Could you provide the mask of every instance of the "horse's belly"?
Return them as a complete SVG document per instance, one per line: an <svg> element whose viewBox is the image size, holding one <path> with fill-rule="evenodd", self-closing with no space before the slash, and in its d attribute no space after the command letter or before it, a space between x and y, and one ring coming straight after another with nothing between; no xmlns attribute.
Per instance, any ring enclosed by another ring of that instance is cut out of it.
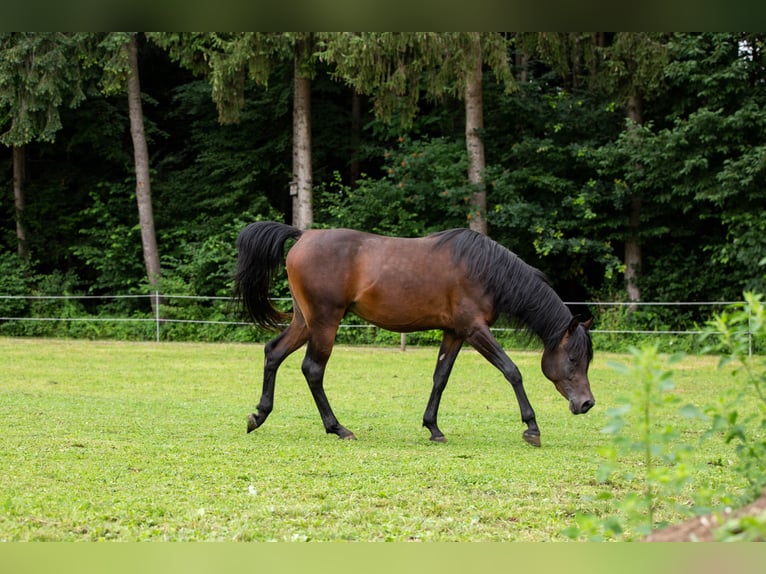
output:
<svg viewBox="0 0 766 574"><path fill-rule="evenodd" d="M446 292L434 293L425 292L421 289L398 289L389 287L385 290L372 288L364 292L350 305L349 310L368 322L385 329L400 332L408 332L432 329L444 329L452 326L453 309L450 300Z"/></svg>
<svg viewBox="0 0 766 574"><path fill-rule="evenodd" d="M421 331L431 329L444 329L450 327L448 318L444 316L436 316L432 314L416 313L402 313L399 311L393 311L387 314L384 309L367 310L354 305L351 310L364 320L377 326L384 329L397 332L408 332Z"/></svg>

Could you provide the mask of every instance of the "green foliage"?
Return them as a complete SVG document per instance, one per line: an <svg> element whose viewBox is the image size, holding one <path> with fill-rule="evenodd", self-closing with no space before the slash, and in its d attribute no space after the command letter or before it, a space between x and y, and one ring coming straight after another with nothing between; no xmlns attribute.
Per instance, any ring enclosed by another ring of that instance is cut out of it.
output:
<svg viewBox="0 0 766 574"><path fill-rule="evenodd" d="M367 177L358 180L356 190L344 185L337 173L334 182L319 190L323 209L317 219L326 226L349 227L384 234L408 236L419 236L445 228L465 226L469 215L469 203L472 192L465 178L467 163L465 148L461 143L441 138L426 140L412 140L401 137L397 147L385 152L384 178L378 180Z"/></svg>
<svg viewBox="0 0 766 574"><path fill-rule="evenodd" d="M479 34L488 68L484 84L487 214L490 235L545 272L566 301L622 299L624 242L633 233L628 220L632 197L641 199L642 293L645 300L735 301L744 289L762 290L764 252L764 134L766 130L763 33L606 34L603 50L593 33L538 34L530 45L522 34L508 53L505 35ZM145 118L151 156L155 222L163 263L176 290L210 296L227 291L226 277L234 259L231 227L259 218L283 220L290 218L291 108L294 48L306 38L299 33L151 33L138 35ZM312 75L314 207L318 226L341 225L365 230L412 235L467 224L467 183L459 62L466 63L475 34L415 35L317 34L316 51L305 58ZM88 294L136 292L144 283L132 185L126 178L133 159L122 87L125 72L124 47L130 33L38 34L5 35L9 58L3 62L9 98L21 81L20 63L37 54L29 90L49 89L54 110L35 102L34 130L53 134L44 124L58 115L56 138L33 138L27 145L27 205L24 212L34 276L71 272L77 290ZM603 317L609 322L647 330L702 324L706 313L641 309L637 314ZM374 117L376 94L360 95L361 112L351 118L352 87L357 83L390 82L394 111L389 124ZM644 87L644 125L626 131L621 99L633 80ZM3 201L0 213L0 251L16 251L15 214L12 201ZM362 67L384 66L385 55L418 65L379 69L380 77L362 75ZM9 192L12 186L11 157L7 153L0 164L0 183ZM404 111L397 104L416 96L418 113L403 130ZM525 63L513 92L508 66L516 54ZM240 123L219 124L222 104ZM343 46L380 47L381 52L343 50ZM8 103L3 125L10 127L15 108ZM449 62L438 61L447 49ZM407 95L394 93L403 84Z"/></svg>
<svg viewBox="0 0 766 574"><path fill-rule="evenodd" d="M663 361L654 346L631 350L632 365L613 363L615 371L635 384L632 395L607 411L608 422L602 431L610 437L610 443L600 450L603 460L598 473L598 481L628 489L628 494L617 497L609 489L596 496L596 500L610 501L614 510L603 517L591 512L581 512L575 515L575 524L562 531L566 536L596 540L647 535L656 525L655 513L659 507L687 498L693 499L691 504L682 502L675 510L699 513L709 512L716 501L740 505L760 495L766 482L766 360L751 353L755 342L763 341L766 335L766 312L760 295L745 293L745 302L718 314L708 325L701 339L714 342L707 350L722 353L718 368L722 375L737 378L740 383L732 386L726 385L715 395L698 404L681 404L680 396L672 394L674 373L666 367L679 360L680 354ZM700 463L694 459L694 453L706 449L718 437L729 447L733 444L738 461L729 468L745 488L740 496L699 482ZM722 540L763 539L765 516L746 516L726 523L715 536ZM694 440L685 440L678 423L679 417L705 421L708 429ZM624 459L637 452L643 459L638 472L624 464ZM690 485L694 489L691 495L684 494ZM722 368L733 365L727 374Z"/></svg>
<svg viewBox="0 0 766 574"><path fill-rule="evenodd" d="M22 297L28 295L35 280L30 263L20 258L14 254L0 251L0 293L13 297ZM0 299L0 315L11 317L20 315L28 308L28 303L23 299Z"/></svg>
<svg viewBox="0 0 766 574"><path fill-rule="evenodd" d="M486 134L499 144L494 150L489 146L488 156L499 155L488 162L485 178L488 184L488 220L492 235L527 260L544 269L557 284L574 283L591 292L609 288L622 272L622 266L616 252L611 229L615 226L613 208L602 204L603 185L596 177L598 157L595 152L614 134L617 127L616 113L598 107L591 95L560 90L555 94L541 92L541 85L532 84L523 87L515 98L501 98L497 113L500 121L488 126ZM497 95L490 90L490 99Z"/></svg>
<svg viewBox="0 0 766 574"><path fill-rule="evenodd" d="M125 93L129 68L127 45L130 39L132 32L110 32L108 33L81 33L77 35L82 44L83 61L85 65L94 69L99 77L98 84L103 93L111 95Z"/></svg>
<svg viewBox="0 0 766 574"><path fill-rule="evenodd" d="M90 281L89 290L94 293L106 292L117 293L130 293L136 289L144 275L141 253L140 232L134 210L128 211L127 206L135 207L130 195L131 182L115 185L101 184L91 194L92 205L83 211L84 219L89 224L80 231L85 240L74 245L71 249L72 253L94 272Z"/></svg>
<svg viewBox="0 0 766 574"><path fill-rule="evenodd" d="M199 75L208 77L213 99L217 107L219 120L223 124L238 123L242 111L246 104L246 79L267 87L272 70L283 60L292 60L294 43L311 35L304 33L249 32L239 33L226 33L205 32L201 33L151 33L148 37L168 51L172 59Z"/></svg>
<svg viewBox="0 0 766 574"><path fill-rule="evenodd" d="M467 76L475 63L477 50L481 51L483 58L509 91L513 85L513 78L510 72L506 40L501 33L455 32L445 33L423 32L371 32L353 33L320 34L318 45L318 58L335 65L334 77L352 86L358 93L372 96L375 113L378 118L389 121L396 115L400 118L400 128L410 128L418 112L421 95L430 100L439 100L446 97L461 98L465 89Z"/></svg>
<svg viewBox="0 0 766 574"><path fill-rule="evenodd" d="M581 515L576 517L576 525L563 532L572 538L585 537L594 540L622 537L631 538L648 534L658 525L655 517L659 506L673 500L680 495L691 482L694 472L691 456L695 450L692 445L680 441L681 433L673 423L674 416L665 414L660 419L658 413L662 411L686 418L699 418L704 416L694 404L680 405L681 399L671 392L674 388L672 371L668 367L683 358L679 353L665 360L660 356L656 347L647 346L640 349L630 348L631 364L610 362L611 369L633 384L631 395L621 399L618 404L607 409L607 423L601 431L610 438L608 444L599 450L603 458L598 473L599 482L607 484L619 483L628 492L616 500L608 489L597 496L598 500L611 500L619 507L619 514L600 519L593 516ZM634 468L626 468L620 461L637 453L638 465ZM676 504L675 511L684 511L685 504Z"/></svg>
<svg viewBox="0 0 766 574"><path fill-rule="evenodd" d="M704 337L715 342L710 349L721 353L721 367L730 364L734 365L733 374L744 373L745 384L728 394L722 394L707 411L713 422L710 433L722 433L726 442L734 444L739 460L737 471L750 484L749 495L753 497L761 493L766 484L766 358L753 354L754 350L763 349L766 342L766 311L761 294L745 293L745 302L735 306L717 316L709 323Z"/></svg>
<svg viewBox="0 0 766 574"><path fill-rule="evenodd" d="M766 511L759 514L751 515L744 515L727 521L717 530L716 537L716 541L735 542L749 541L760 542L766 541Z"/></svg>
<svg viewBox="0 0 766 574"><path fill-rule="evenodd" d="M69 323L67 319L86 317L83 303L76 299L66 297L76 290L77 278L72 272L64 273L57 271L47 275L36 275L32 273L30 265L14 256L4 253L0 258L0 268L4 273L4 279L0 283L0 288L6 293L22 297L18 299L5 299L0 302L0 313L15 318L29 317L34 319L29 321L9 321L0 323L0 333L7 336L52 337L61 336L84 337L93 324L75 326Z"/></svg>
<svg viewBox="0 0 766 574"><path fill-rule="evenodd" d="M753 80L763 74L763 56L759 40L743 34L674 34L668 44L669 61L665 69L666 89L643 125L625 131L612 143L599 150L602 178L612 180L615 186L602 199L618 205L634 196L641 197L641 236L645 258L643 272L646 287L643 295L648 299L674 298L721 300L733 300L745 289L759 289L763 278L752 269L764 256L762 219L749 214L759 213L764 201L763 188L754 182L763 180L765 167L762 158L766 95L763 84ZM691 290L677 281L683 276L697 279ZM749 58L744 50L752 50ZM676 246L668 253L668 245ZM684 255L674 252L681 248Z"/></svg>
<svg viewBox="0 0 766 574"><path fill-rule="evenodd" d="M602 50L603 63L598 69L595 81L604 85L608 93L616 95L619 100L626 101L631 97L639 96L644 101L652 100L662 93L661 89L664 78L664 70L668 57L668 35L664 33L640 32L615 33L612 44Z"/></svg>
<svg viewBox="0 0 766 574"><path fill-rule="evenodd" d="M760 495L766 485L766 358L752 353L766 349L766 312L762 295L749 292L744 295L745 302L722 313L710 322L704 338L714 340L713 349L722 353L721 367L730 363L734 367L732 374L744 374L744 384L726 393L722 393L707 412L713 421L710 432L723 435L727 444L734 444L738 460L734 470L749 484L743 499L747 502ZM722 540L766 540L766 515L762 513L754 516L744 516L726 522L718 532L718 538Z"/></svg>
<svg viewBox="0 0 766 574"><path fill-rule="evenodd" d="M22 146L34 141L52 142L62 126L59 111L59 107L76 107L85 97L80 60L80 49L76 34L59 32L5 32L0 35L0 127L3 131L0 140L5 146Z"/></svg>

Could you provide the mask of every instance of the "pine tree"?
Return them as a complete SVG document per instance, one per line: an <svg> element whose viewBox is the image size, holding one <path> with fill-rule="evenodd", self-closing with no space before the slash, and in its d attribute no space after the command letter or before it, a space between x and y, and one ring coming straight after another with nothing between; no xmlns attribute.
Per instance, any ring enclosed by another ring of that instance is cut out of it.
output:
<svg viewBox="0 0 766 574"><path fill-rule="evenodd" d="M0 140L5 145L12 148L13 166L13 184L18 254L23 259L29 259L28 236L25 220L26 145L34 141L51 142L62 127L59 112L61 106L76 107L85 97L82 85L82 75L77 35L65 33L23 33L0 33L0 126L4 127Z"/></svg>

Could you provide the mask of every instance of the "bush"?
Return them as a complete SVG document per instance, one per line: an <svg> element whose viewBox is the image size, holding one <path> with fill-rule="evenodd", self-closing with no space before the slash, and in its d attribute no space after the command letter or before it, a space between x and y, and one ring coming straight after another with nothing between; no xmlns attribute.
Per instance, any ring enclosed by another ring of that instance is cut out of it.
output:
<svg viewBox="0 0 766 574"><path fill-rule="evenodd" d="M28 295L31 291L31 286L34 282L35 278L30 265L13 253L5 252L0 252L0 293L12 297ZM0 300L0 316L10 317L23 315L28 310L28 300L22 299L5 298Z"/></svg>
<svg viewBox="0 0 766 574"><path fill-rule="evenodd" d="M387 151L385 155L384 177L380 179L361 177L355 189L342 184L339 174L335 173L335 180L318 188L317 192L321 205L317 219L318 224L329 227L347 227L364 231L384 234L415 237L452 227L466 227L469 218L470 202L473 191L466 182L467 158L464 144L440 138L422 141L402 138L397 149Z"/></svg>

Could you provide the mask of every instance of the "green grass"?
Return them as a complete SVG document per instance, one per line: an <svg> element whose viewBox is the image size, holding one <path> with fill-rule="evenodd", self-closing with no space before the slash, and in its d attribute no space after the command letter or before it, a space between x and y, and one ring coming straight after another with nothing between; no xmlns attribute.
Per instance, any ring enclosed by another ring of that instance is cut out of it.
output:
<svg viewBox="0 0 766 574"><path fill-rule="evenodd" d="M606 408L626 393L628 382L620 381L605 362L625 357L598 353L591 369L591 384L598 403L588 415L572 417L565 401L539 371L540 352L510 352L521 371L542 432L543 448L535 449L523 442L519 411L510 386L479 355L465 348L459 357L442 402L439 421L449 443L433 444L421 424L437 348L394 349L336 347L328 368L325 387L338 419L358 436L358 441L342 441L325 433L300 369L302 350L288 359L278 374L274 411L264 426L247 435L245 418L260 398L262 346L238 344L132 343L21 339L0 339L3 367L0 374L0 540L195 540L530 541L563 540L560 531L571 523L574 512L610 512L594 495L605 488L596 481ZM717 371L715 357L689 357L674 367L676 387L683 399L701 405L736 380ZM731 448L713 440L699 455L706 469L698 480L731 493L742 487L728 468L734 456ZM688 438L695 441L705 426L699 421L672 420ZM678 518L669 510L664 519Z"/></svg>

